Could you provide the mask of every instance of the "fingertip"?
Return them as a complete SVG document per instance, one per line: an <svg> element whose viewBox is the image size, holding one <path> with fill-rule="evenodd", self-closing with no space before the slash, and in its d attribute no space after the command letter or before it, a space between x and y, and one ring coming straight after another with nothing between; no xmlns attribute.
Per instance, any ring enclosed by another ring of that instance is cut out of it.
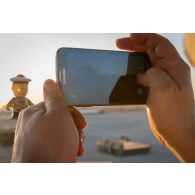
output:
<svg viewBox="0 0 195 195"><path fill-rule="evenodd" d="M116 45L120 50L121 46L121 39L117 39L116 41Z"/></svg>
<svg viewBox="0 0 195 195"><path fill-rule="evenodd" d="M50 82L55 83L55 81L51 79L46 79L44 83Z"/></svg>
<svg viewBox="0 0 195 195"><path fill-rule="evenodd" d="M146 78L146 73L139 73L137 76L137 82L142 85L146 87L150 87L148 85L148 82Z"/></svg>
<svg viewBox="0 0 195 195"><path fill-rule="evenodd" d="M46 79L48 80L45 80L43 87L44 91L48 92L52 92L58 90L58 87L56 83L54 83L56 82L51 79Z"/></svg>
<svg viewBox="0 0 195 195"><path fill-rule="evenodd" d="M132 50L134 45L133 43L129 37L124 37L126 38L120 38L116 40L116 44L119 49L128 50Z"/></svg>
<svg viewBox="0 0 195 195"><path fill-rule="evenodd" d="M46 79L44 82L44 86L51 82L51 83L55 82L51 79Z"/></svg>
<svg viewBox="0 0 195 195"><path fill-rule="evenodd" d="M117 45L120 41L120 39L116 39L116 43Z"/></svg>
<svg viewBox="0 0 195 195"><path fill-rule="evenodd" d="M84 147L79 147L77 154L77 156L82 156L84 153L85 152Z"/></svg>

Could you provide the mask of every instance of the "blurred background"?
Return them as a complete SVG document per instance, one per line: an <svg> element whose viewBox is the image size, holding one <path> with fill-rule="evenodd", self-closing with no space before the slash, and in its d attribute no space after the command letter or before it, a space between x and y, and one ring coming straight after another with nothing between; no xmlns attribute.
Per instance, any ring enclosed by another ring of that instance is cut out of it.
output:
<svg viewBox="0 0 195 195"><path fill-rule="evenodd" d="M55 57L57 49L61 47L78 47L83 48L116 50L115 42L117 38L128 36L128 34L114 34L116 33L111 34L107 33L107 34L100 33L96 34L79 34L81 33L73 34L29 34L11 34L0 34L0 65L1 69L0 74L0 105L5 104L13 95L10 89L11 83L9 79L19 74L23 74L27 77L33 81L29 84L29 90L28 97L35 103L36 103L42 100L42 86L45 79L50 78L55 79ZM185 54L184 45L184 34L174 33L164 33L162 35L168 38L175 46L183 58L189 63L189 62ZM192 70L192 75L193 81L195 81L194 70Z"/></svg>
<svg viewBox="0 0 195 195"><path fill-rule="evenodd" d="M32 102L37 103L42 101L42 88L44 80L51 78L55 80L55 57L57 49L61 47L74 47L96 49L100 49L117 50L115 43L117 38L128 36L126 33L115 34L117 33L79 34L36 34L16 34L12 34L0 34L0 106L1 110L0 115L0 131L5 132L13 132L15 127L16 121L14 120L9 120L10 112L5 112L4 106L13 96L9 79L19 74L23 74L32 80L29 84L29 91L27 96ZM126 107L104 108L87 109L82 110L82 111L89 121L89 126L86 132L86 154L77 160L84 162L88 161L109 162L178 162L175 158L166 148L156 141L150 131L145 111L145 107ZM133 140L143 143L147 143L151 145L151 151L147 154L133 155L125 157L118 157L98 152L96 146L96 142L100 139L105 137L110 138L120 137L122 135L128 136ZM169 39L177 49L184 60L189 64L190 63L185 52L184 43L184 33L162 33L162 35ZM10 145L0 145L0 162L10 162L12 146ZM194 70L191 65L193 88L195 80ZM0 134L0 138L4 135Z"/></svg>

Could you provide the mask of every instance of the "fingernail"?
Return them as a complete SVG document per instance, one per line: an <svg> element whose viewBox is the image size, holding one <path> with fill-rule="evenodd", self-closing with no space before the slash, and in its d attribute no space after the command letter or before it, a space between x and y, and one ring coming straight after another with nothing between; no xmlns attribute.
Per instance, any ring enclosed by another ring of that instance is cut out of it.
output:
<svg viewBox="0 0 195 195"><path fill-rule="evenodd" d="M48 92L52 92L57 90L58 88L57 89L57 84L52 80L48 79L50 80L46 80L44 84L44 89Z"/></svg>
<svg viewBox="0 0 195 195"><path fill-rule="evenodd" d="M77 156L82 156L84 153L84 147L79 147L77 154Z"/></svg>

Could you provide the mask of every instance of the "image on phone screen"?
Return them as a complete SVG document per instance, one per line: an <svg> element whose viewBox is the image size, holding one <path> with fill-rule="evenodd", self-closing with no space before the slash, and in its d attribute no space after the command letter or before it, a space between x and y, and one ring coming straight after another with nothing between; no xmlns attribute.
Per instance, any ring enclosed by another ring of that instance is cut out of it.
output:
<svg viewBox="0 0 195 195"><path fill-rule="evenodd" d="M86 106L95 105L93 106L104 105L113 105L136 104L141 104L145 103L147 95L147 91L141 86L137 83L136 74L141 67L143 72L144 70L145 59L144 55L131 54L128 52L116 51L96 50L84 49L64 48L60 48L57 53L56 63L57 71L57 79L61 89L65 95L66 101L68 105Z"/></svg>

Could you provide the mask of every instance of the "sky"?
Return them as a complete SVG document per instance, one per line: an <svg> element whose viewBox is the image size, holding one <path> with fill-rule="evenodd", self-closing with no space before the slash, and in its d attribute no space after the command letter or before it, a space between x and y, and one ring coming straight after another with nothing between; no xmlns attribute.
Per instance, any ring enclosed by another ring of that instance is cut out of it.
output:
<svg viewBox="0 0 195 195"><path fill-rule="evenodd" d="M63 34L36 34L38 33L30 34L16 34L0 34L0 105L5 104L13 97L10 78L15 76L18 74L23 74L32 80L29 84L29 91L27 97L35 103L39 102L43 99L42 92L42 88L43 84L46 79L50 78L55 80L55 57L57 49L61 47L75 47L95 49L105 49L116 50L115 41L118 38L128 36L128 34L123 33L119 34L115 33L109 34L100 33L96 34L80 34L82 33L70 34L65 33ZM185 55L183 45L183 34L163 33L162 35L166 37L174 44L181 55L188 63L188 60ZM192 77L195 77L193 68L192 70Z"/></svg>

